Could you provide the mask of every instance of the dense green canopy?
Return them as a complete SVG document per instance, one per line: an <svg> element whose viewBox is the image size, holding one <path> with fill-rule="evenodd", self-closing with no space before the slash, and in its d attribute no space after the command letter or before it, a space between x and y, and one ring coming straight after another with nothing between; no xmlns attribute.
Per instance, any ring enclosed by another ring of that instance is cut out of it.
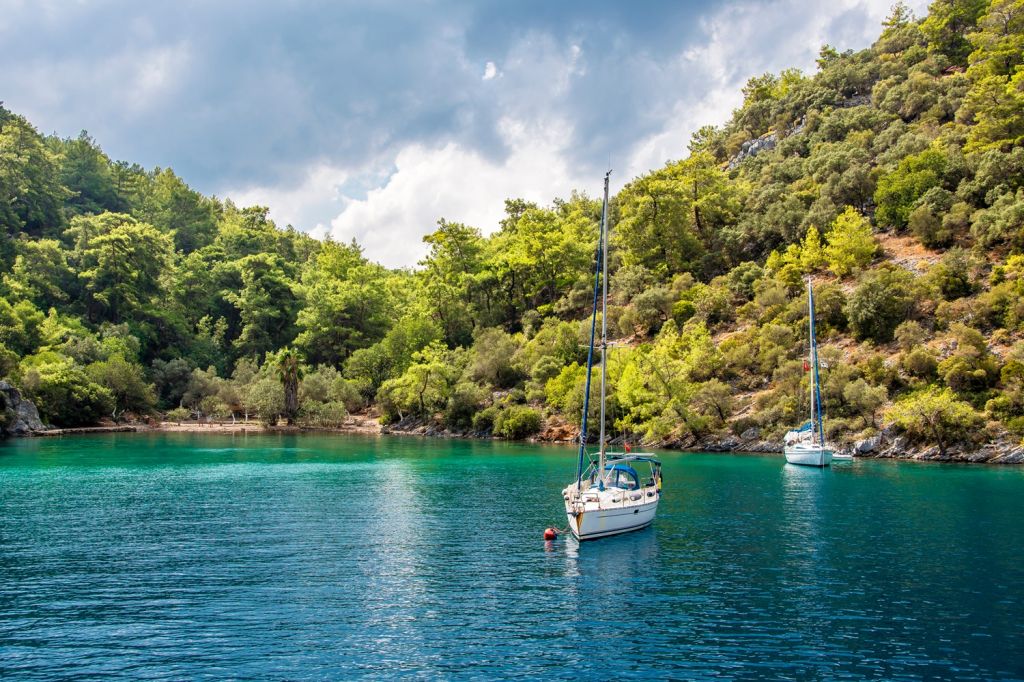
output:
<svg viewBox="0 0 1024 682"><path fill-rule="evenodd" d="M727 430L775 435L802 420L806 407L804 277L813 277L819 308L824 400L833 437L852 438L892 422L914 437L941 443L1009 432L1024 436L1024 255L1024 0L936 0L921 20L897 4L873 46L857 52L822 46L816 74L790 70L751 78L730 121L698 130L678 160L633 179L612 200L613 241L609 329L621 342L609 351L610 428L652 441L681 442ZM242 207L197 193L171 170L112 161L86 132L71 140L40 135L28 120L0 106L0 371L24 389L51 423L66 425L161 409L176 415L335 424L349 411L372 409L386 421L411 420L511 437L526 437L546 425L579 424L600 203L580 192L543 206L511 198L494 234L442 217L424 239L430 251L416 269L391 271L366 259L358 245L318 240L270 221L266 207Z"/></svg>

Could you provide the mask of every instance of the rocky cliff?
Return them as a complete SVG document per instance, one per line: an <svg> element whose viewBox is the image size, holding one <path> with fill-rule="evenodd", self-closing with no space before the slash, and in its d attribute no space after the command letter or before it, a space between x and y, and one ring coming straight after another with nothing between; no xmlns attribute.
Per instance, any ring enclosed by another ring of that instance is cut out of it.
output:
<svg viewBox="0 0 1024 682"><path fill-rule="evenodd" d="M0 437L17 436L26 436L38 431L42 431L46 429L40 418L37 410L33 403L23 398L18 390L6 381L0 381Z"/></svg>

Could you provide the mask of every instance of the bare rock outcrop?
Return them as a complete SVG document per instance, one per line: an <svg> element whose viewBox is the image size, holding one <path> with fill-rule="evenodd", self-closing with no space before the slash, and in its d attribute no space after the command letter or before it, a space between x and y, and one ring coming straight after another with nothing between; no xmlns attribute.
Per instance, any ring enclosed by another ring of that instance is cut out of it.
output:
<svg viewBox="0 0 1024 682"><path fill-rule="evenodd" d="M23 398L18 390L7 381L0 381L0 437L17 436L27 436L37 432L46 430L46 426L42 423L35 405L30 401Z"/></svg>

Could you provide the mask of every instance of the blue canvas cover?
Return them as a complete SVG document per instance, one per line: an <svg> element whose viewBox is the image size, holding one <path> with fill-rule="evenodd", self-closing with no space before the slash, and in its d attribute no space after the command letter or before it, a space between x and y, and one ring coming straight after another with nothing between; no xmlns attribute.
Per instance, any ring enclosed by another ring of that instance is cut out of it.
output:
<svg viewBox="0 0 1024 682"><path fill-rule="evenodd" d="M632 479L633 487L638 489L640 486L639 475L637 471L631 467L625 464L613 464L615 463L604 466L606 471L617 471L616 481L621 481L626 478Z"/></svg>

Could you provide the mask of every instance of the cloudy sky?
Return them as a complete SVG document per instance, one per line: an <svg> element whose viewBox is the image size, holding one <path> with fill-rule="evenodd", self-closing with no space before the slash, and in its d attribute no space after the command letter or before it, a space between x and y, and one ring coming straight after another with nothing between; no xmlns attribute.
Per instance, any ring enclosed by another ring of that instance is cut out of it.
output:
<svg viewBox="0 0 1024 682"><path fill-rule="evenodd" d="M338 2L81 2L0 0L0 100L47 132L71 137L86 128L113 158L173 169L196 189L247 204L268 205L277 222L363 244L369 257L391 266L414 265L424 252L421 240L441 216L492 231L502 215L504 198L521 197L544 204L577 188L597 196L604 168L611 164L617 187L639 174L685 155L689 134L703 124L721 124L740 102L740 88L749 76L793 66L811 71L821 44L859 49L871 43L894 0L833 0L827 3L789 0L627 2L590 0ZM922 14L927 0L906 3Z"/></svg>

